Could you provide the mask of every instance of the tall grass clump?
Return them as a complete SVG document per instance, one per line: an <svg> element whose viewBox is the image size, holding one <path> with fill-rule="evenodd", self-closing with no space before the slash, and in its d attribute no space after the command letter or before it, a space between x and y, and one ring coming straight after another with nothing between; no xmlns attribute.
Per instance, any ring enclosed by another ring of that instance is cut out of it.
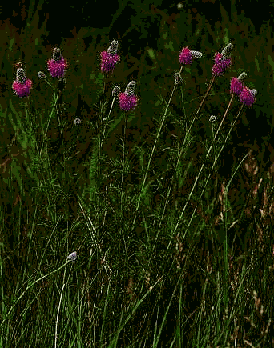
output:
<svg viewBox="0 0 274 349"><path fill-rule="evenodd" d="M123 59L119 53L119 41L113 40L108 48L100 53L98 67L94 68L98 100L93 104L94 118L82 118L79 114L69 118L64 101L66 95L67 75L72 63L57 46L45 65L48 72L38 71L37 77L42 89L52 89L52 98L46 102L46 110L34 110L32 97L36 84L28 77L27 62L18 64L12 87L14 95L2 117L7 116L13 128L13 140L23 157L22 163L13 156L9 171L2 175L8 192L17 194L12 209L12 222L7 223L7 211L2 207L1 278L2 311L1 316L1 346L86 347L152 347L181 347L270 345L271 308L266 305L269 300L258 295L257 282L263 282L266 291L273 266L270 236L266 221L272 214L272 187L270 177L264 185L262 178L242 200L234 201L230 190L244 169L255 180L254 160L249 152L228 170L229 175L226 179L219 175L227 147L243 113L247 114L256 101L257 90L248 87L246 72L228 79L228 74L232 66L242 64L233 60L233 46L230 42L219 52L212 52L211 72L206 89L191 102L186 87L188 81L187 68L195 69L201 60L208 59L200 52L184 46L178 54L179 69L170 78L171 89L168 94L159 96L157 112L151 132L144 136L141 129L138 141L131 138L131 126L142 105L142 86L132 78L119 85L115 80L114 72ZM219 93L214 88L216 81L220 81L219 112L211 114L211 99ZM167 121L177 125L174 134L169 135ZM259 186L265 195L262 206L258 196ZM260 207L260 216L250 214L254 207ZM14 242L8 251L8 235L12 235ZM74 248L64 265L61 258ZM9 275L9 266L17 264L17 270ZM261 256L268 267L261 271ZM177 102L180 112L174 113L173 106ZM89 139L91 146L84 148ZM266 233L259 231L263 225Z"/></svg>

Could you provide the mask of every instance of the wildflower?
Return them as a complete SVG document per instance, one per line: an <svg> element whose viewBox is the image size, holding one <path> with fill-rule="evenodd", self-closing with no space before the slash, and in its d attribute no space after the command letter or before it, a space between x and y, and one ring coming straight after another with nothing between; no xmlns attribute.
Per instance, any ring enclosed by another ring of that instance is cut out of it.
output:
<svg viewBox="0 0 274 349"><path fill-rule="evenodd" d="M202 53L198 51L192 51L187 48L189 47L184 47L186 48L183 48L179 55L179 60L180 64L186 64L184 65L191 64L192 64L192 59L195 58L200 58L202 57Z"/></svg>
<svg viewBox="0 0 274 349"><path fill-rule="evenodd" d="M31 80L26 78L26 76L25 72L22 68L18 68L17 71L16 75L16 79L13 83L12 87L17 96L21 98L22 97L26 97L30 94L30 90L32 86L32 82Z"/></svg>
<svg viewBox="0 0 274 349"><path fill-rule="evenodd" d="M129 111L133 109L137 106L138 99L134 94L135 84L137 84L133 81L131 81L127 86L127 87L124 93L120 93L119 96L120 109L125 111Z"/></svg>
<svg viewBox="0 0 274 349"><path fill-rule="evenodd" d="M213 76L218 76L223 74L227 68L231 66L232 63L230 55L232 50L233 46L230 42L222 51L221 53L217 52L215 55L215 63L213 67L212 68L212 72Z"/></svg>
<svg viewBox="0 0 274 349"><path fill-rule="evenodd" d="M257 91L255 89L251 90L247 87L245 86L242 91L240 95L240 102L247 106L251 106L255 101L255 96L257 93Z"/></svg>
<svg viewBox="0 0 274 349"><path fill-rule="evenodd" d="M67 63L65 59L62 56L61 52L59 48L55 48L53 54L53 58L48 61L47 64L49 72L52 77L62 78L64 76L66 68L67 68Z"/></svg>
<svg viewBox="0 0 274 349"><path fill-rule="evenodd" d="M233 77L231 80L231 82L230 93L233 94L240 95L240 94L242 91L244 87L244 85L242 81L237 78Z"/></svg>
<svg viewBox="0 0 274 349"><path fill-rule="evenodd" d="M73 261L76 260L77 256L77 254L75 250L74 252L70 254L67 258L67 260Z"/></svg>
<svg viewBox="0 0 274 349"><path fill-rule="evenodd" d="M105 51L101 52L101 71L104 72L110 72L114 70L116 64L120 59L119 55L117 54L118 46L118 41L113 40L107 51Z"/></svg>
<svg viewBox="0 0 274 349"><path fill-rule="evenodd" d="M227 58L222 54L218 52L215 56L215 63L213 67L212 68L212 72L213 76L218 76L222 75L225 71L225 70L231 66L232 62L230 57Z"/></svg>

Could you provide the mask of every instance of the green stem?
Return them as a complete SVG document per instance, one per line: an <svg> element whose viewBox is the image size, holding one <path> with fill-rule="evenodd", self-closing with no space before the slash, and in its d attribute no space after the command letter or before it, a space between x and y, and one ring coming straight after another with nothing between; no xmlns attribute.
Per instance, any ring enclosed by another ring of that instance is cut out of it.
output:
<svg viewBox="0 0 274 349"><path fill-rule="evenodd" d="M27 286L26 290L21 294L19 298L17 298L16 302L14 304L10 309L7 315L3 321L2 319L1 325L5 322L12 311L21 298L25 295L27 291L33 287L34 285L48 276L53 274L59 271L60 270L70 262L70 260L67 260L66 263L65 263L57 269L47 274L42 277L41 277L32 283L31 285Z"/></svg>

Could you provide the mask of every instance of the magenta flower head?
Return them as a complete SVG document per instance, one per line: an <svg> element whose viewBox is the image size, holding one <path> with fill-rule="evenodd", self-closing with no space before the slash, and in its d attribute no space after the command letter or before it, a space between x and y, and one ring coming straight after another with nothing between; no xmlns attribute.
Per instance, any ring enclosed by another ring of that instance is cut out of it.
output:
<svg viewBox="0 0 274 349"><path fill-rule="evenodd" d="M116 64L120 59L119 55L117 53L119 41L113 40L107 51L105 51L101 52L101 71L106 73L110 72L114 70Z"/></svg>
<svg viewBox="0 0 274 349"><path fill-rule="evenodd" d="M256 101L255 96L257 93L257 91L255 89L251 90L247 87L245 86L242 91L240 95L240 102L247 106L252 106L252 104Z"/></svg>
<svg viewBox="0 0 274 349"><path fill-rule="evenodd" d="M231 94L235 94L239 96L241 92L242 91L244 86L243 82L244 78L248 75L245 73L241 73L239 77L237 78L233 77L231 80L231 84L230 91Z"/></svg>
<svg viewBox="0 0 274 349"><path fill-rule="evenodd" d="M17 95L20 98L29 96L30 92L30 90L32 87L32 82L31 80L26 78L26 76L25 72L22 68L18 68L17 71L16 75L16 79L13 83L12 87L14 91Z"/></svg>
<svg viewBox="0 0 274 349"><path fill-rule="evenodd" d="M53 54L53 58L51 59L47 62L48 69L52 77L62 78L64 76L66 69L68 65L67 62L62 56L61 52L59 48L54 48Z"/></svg>
<svg viewBox="0 0 274 349"><path fill-rule="evenodd" d="M215 76L219 76L221 75L230 67L232 63L230 55L231 49L232 51L233 46L230 42L223 50L222 53L217 52L215 55L215 59L214 57L215 62L214 66L212 68L212 75Z"/></svg>
<svg viewBox="0 0 274 349"><path fill-rule="evenodd" d="M124 93L120 93L119 95L119 99L120 109L125 111L129 111L133 109L137 106L138 99L134 94L135 87L136 83L133 81L131 81L127 86L127 87Z"/></svg>
<svg viewBox="0 0 274 349"><path fill-rule="evenodd" d="M202 53L198 51L192 51L187 48L189 47L184 47L186 48L183 48L179 55L179 60L180 64L184 64L187 65L192 64L192 59L195 58L200 58L202 57Z"/></svg>
<svg viewBox="0 0 274 349"><path fill-rule="evenodd" d="M240 95L241 91L242 91L244 86L242 81L241 83L241 81L234 77L233 77L231 81L230 93L233 94Z"/></svg>

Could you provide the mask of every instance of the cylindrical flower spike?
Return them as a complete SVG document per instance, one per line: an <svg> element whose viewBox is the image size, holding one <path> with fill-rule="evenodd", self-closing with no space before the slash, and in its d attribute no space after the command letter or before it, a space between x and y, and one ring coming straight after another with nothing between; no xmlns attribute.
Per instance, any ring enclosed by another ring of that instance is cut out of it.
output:
<svg viewBox="0 0 274 349"><path fill-rule="evenodd" d="M114 70L116 64L120 59L119 55L117 54L118 46L118 41L113 40L107 51L105 51L101 52L101 71L106 73L110 72Z"/></svg>
<svg viewBox="0 0 274 349"><path fill-rule="evenodd" d="M16 75L16 79L13 83L12 87L14 91L17 95L20 98L29 96L30 92L30 90L32 87L32 82L31 80L26 78L26 76L25 72L22 68L18 68L17 71Z"/></svg>
<svg viewBox="0 0 274 349"><path fill-rule="evenodd" d="M234 77L231 79L231 83L230 92L231 94L235 94L239 96L242 91L244 87L244 85L242 81Z"/></svg>
<svg viewBox="0 0 274 349"><path fill-rule="evenodd" d="M186 48L183 48L179 55L179 60L180 64L186 64L184 65L192 64L192 59L195 58L200 58L202 57L202 53L198 51L192 51L187 48L189 47L184 47Z"/></svg>
<svg viewBox="0 0 274 349"><path fill-rule="evenodd" d="M51 59L47 62L48 68L49 71L51 76L54 77L60 78L64 77L65 72L68 65L65 59L62 57L61 52L59 48L55 48L53 54L53 58Z"/></svg>
<svg viewBox="0 0 274 349"><path fill-rule="evenodd" d="M134 95L134 91L136 83L133 81L131 81L127 86L127 87L124 93L120 93L119 95L119 99L120 109L125 111L129 111L133 109L137 106L138 98Z"/></svg>
<svg viewBox="0 0 274 349"><path fill-rule="evenodd" d="M219 76L221 75L231 66L232 62L230 57L226 58L222 54L218 52L215 56L215 63L212 68L212 75L215 76Z"/></svg>
<svg viewBox="0 0 274 349"><path fill-rule="evenodd" d="M247 106L252 106L252 104L256 101L255 96L257 93L257 91L255 89L251 90L247 87L245 86L242 91L240 95L240 102Z"/></svg>

